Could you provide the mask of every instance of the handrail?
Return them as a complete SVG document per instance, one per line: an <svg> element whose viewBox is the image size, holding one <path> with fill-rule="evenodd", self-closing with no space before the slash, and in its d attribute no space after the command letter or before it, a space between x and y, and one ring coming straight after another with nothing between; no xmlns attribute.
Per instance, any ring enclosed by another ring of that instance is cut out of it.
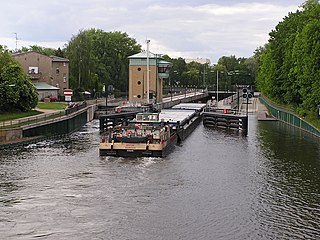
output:
<svg viewBox="0 0 320 240"><path fill-rule="evenodd" d="M294 113L290 111L287 109L281 108L272 104L271 101L264 96L260 96L260 100L267 108L274 117L281 121L286 123L290 125L301 129L314 135L318 137L320 137L320 130L303 119Z"/></svg>
<svg viewBox="0 0 320 240"><path fill-rule="evenodd" d="M51 113L45 113L34 116L22 118L14 119L6 121L1 121L0 124L0 128L4 129L7 127L11 128L15 126L20 127L18 126L24 125L28 125L39 122L47 120L54 118L60 118L64 116L65 116L65 110L61 110L63 111L58 111Z"/></svg>

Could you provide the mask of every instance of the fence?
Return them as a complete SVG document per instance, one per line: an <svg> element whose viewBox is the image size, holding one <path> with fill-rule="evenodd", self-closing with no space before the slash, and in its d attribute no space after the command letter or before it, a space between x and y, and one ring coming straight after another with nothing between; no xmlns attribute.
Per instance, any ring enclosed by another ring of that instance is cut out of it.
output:
<svg viewBox="0 0 320 240"><path fill-rule="evenodd" d="M68 115L78 111L87 107L87 103L85 102L81 102L83 103L76 102L78 103L74 103L74 104L69 106L65 111L65 114Z"/></svg>
<svg viewBox="0 0 320 240"><path fill-rule="evenodd" d="M60 111L46 114L42 114L34 116L17 119L16 119L5 121L0 122L0 128L9 128L18 127L22 125L28 125L56 118L60 118L64 116L65 116L65 110Z"/></svg>
<svg viewBox="0 0 320 240"><path fill-rule="evenodd" d="M261 96L259 99L267 108L272 115L279 120L288 124L292 126L297 127L314 135L318 137L320 137L320 133L319 129L316 128L298 116L286 110L279 108L281 107L276 107L268 101L265 97Z"/></svg>

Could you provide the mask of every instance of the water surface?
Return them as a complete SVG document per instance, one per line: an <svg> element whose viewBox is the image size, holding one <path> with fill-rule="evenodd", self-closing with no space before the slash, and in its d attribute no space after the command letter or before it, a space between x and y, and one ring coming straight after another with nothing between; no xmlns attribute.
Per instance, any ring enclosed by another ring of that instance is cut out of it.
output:
<svg viewBox="0 0 320 240"><path fill-rule="evenodd" d="M98 122L90 123L80 131L63 140L46 141L13 151L2 151L0 157L0 239L244 239L320 239L320 142L315 138L277 122L257 122L254 114L250 118L248 137L244 137L240 134L207 128L201 125L179 146L166 158L145 158L129 159L109 157L99 157L98 146L99 141Z"/></svg>

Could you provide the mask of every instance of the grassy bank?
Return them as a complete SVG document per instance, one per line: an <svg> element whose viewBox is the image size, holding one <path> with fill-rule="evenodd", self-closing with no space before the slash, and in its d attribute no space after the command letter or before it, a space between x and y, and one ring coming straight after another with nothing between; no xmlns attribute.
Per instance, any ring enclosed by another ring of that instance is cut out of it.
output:
<svg viewBox="0 0 320 240"><path fill-rule="evenodd" d="M32 111L24 112L19 112L5 113L1 113L0 116L0 121L8 121L16 119L34 116L39 114L43 113L43 112L35 110L30 110ZM53 102L39 102L37 106L35 106L39 109L48 110L63 110L66 108L67 104L63 103Z"/></svg>
<svg viewBox="0 0 320 240"><path fill-rule="evenodd" d="M307 113L305 117L300 117L302 118L307 122L312 125L318 129L320 129L320 115L319 117L318 113L310 112L308 113ZM290 112L296 115L297 116L299 116L298 112L297 114L297 110L296 106L280 104L273 101L264 96L265 100L266 98L270 104L279 109L286 110L284 111Z"/></svg>
<svg viewBox="0 0 320 240"><path fill-rule="evenodd" d="M320 117L316 114L310 114L306 116L305 119L306 121L310 123L318 129L320 129Z"/></svg>
<svg viewBox="0 0 320 240"><path fill-rule="evenodd" d="M37 106L37 108L41 109L52 110L64 110L67 106L68 105L64 103L54 102L39 102Z"/></svg>
<svg viewBox="0 0 320 240"><path fill-rule="evenodd" d="M32 111L24 112L10 113L6 113L0 114L0 121L7 121L16 119L21 118L33 116L37 115L42 113L42 112L34 110L30 110Z"/></svg>

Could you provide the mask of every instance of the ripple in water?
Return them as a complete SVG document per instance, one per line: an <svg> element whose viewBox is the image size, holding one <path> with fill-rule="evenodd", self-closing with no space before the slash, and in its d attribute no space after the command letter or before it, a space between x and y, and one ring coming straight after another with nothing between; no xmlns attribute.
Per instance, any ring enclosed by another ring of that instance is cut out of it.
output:
<svg viewBox="0 0 320 240"><path fill-rule="evenodd" d="M254 116L250 116L249 136L245 138L238 134L206 128L201 125L180 145L167 158L138 158L134 159L107 157L100 157L98 149L99 139L98 121L92 122L82 129L66 138L44 141L15 151L1 151L0 160L0 238L7 239L140 239L310 239L319 239L320 221L320 151L319 142L275 123L257 124Z"/></svg>

